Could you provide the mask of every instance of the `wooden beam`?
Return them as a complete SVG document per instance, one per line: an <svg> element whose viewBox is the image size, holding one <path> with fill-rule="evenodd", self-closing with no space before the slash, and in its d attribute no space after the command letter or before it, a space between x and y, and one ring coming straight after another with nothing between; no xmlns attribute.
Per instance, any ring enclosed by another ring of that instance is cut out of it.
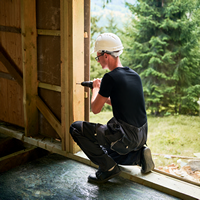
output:
<svg viewBox="0 0 200 200"><path fill-rule="evenodd" d="M32 136L36 134L38 134L38 111L36 106L37 86L37 41L36 18L36 4L35 0L21 0L21 27L22 41L23 73L23 86L24 84L23 91L24 113L25 131L25 135L28 136Z"/></svg>
<svg viewBox="0 0 200 200"><path fill-rule="evenodd" d="M36 103L37 107L47 120L57 133L61 138L62 140L63 138L63 136L61 130L61 124L58 119L57 119L51 111L42 100L39 96L36 96Z"/></svg>
<svg viewBox="0 0 200 200"><path fill-rule="evenodd" d="M52 91L61 92L61 87L59 86L54 85L45 83L39 82L38 87L45 89L52 90Z"/></svg>
<svg viewBox="0 0 200 200"><path fill-rule="evenodd" d="M7 171L13 168L31 161L39 158L48 154L49 152L34 146L27 149L21 150L11 154L4 157L0 158L0 173Z"/></svg>
<svg viewBox="0 0 200 200"><path fill-rule="evenodd" d="M84 78L84 0L60 0L60 4L61 22L61 98L62 110L61 114L62 132L64 135L64 139L63 150L73 153L78 150L78 149L74 142L70 136L69 131L70 126L73 121L84 120L84 88L76 85L77 82L82 82Z"/></svg>
<svg viewBox="0 0 200 200"><path fill-rule="evenodd" d="M153 171L158 173L163 174L167 176L172 177L176 179L190 183L195 185L200 186L200 183L195 182L191 180L187 179L183 177L180 177L180 176L169 173L159 170L155 168Z"/></svg>
<svg viewBox="0 0 200 200"><path fill-rule="evenodd" d="M60 36L60 30L51 30L41 29L37 29L37 30L38 35L43 35L56 36Z"/></svg>
<svg viewBox="0 0 200 200"><path fill-rule="evenodd" d="M26 163L29 155L31 151L35 150L38 147L32 147L32 148L24 150L18 151L9 155L5 156L1 158L0 159L0 173L4 172L15 167L20 165Z"/></svg>
<svg viewBox="0 0 200 200"><path fill-rule="evenodd" d="M73 88L72 92L73 96L73 103L71 102L72 107L73 105L73 122L76 121L84 121L85 112L84 109L84 87L80 87L80 85L75 84L78 83L82 82L83 79L84 81L84 0L73 0L73 8L72 6L73 12L73 17L72 15L73 23L73 74ZM70 151L71 153L75 153L79 151L80 149L76 144L71 138L70 147Z"/></svg>
<svg viewBox="0 0 200 200"><path fill-rule="evenodd" d="M3 47L0 44L0 61L2 62L9 72L14 78L21 87L23 87L23 76L19 70L18 69L17 65L15 63Z"/></svg>
<svg viewBox="0 0 200 200"><path fill-rule="evenodd" d="M5 32L19 33L21 33L21 28L14 27L8 26L6 26L0 25L0 31Z"/></svg>
<svg viewBox="0 0 200 200"><path fill-rule="evenodd" d="M90 79L90 8L91 0L84 0L84 31L85 35L84 40L84 79L85 81L89 81ZM85 96L85 117L85 121L89 121L90 109L90 88L86 87L83 89L85 90L85 94L88 94L86 95Z"/></svg>
<svg viewBox="0 0 200 200"><path fill-rule="evenodd" d="M70 125L73 121L73 108L74 107L70 106L70 102L73 102L72 92L69 88L73 88L72 80L71 77L73 77L72 68L73 64L72 57L72 50L73 46L72 37L72 5L72 0L67 1L65 0L60 0L60 8L61 30L61 103L62 107L61 114L61 119L62 133L64 136L64 140L62 144L62 149L67 151L68 153L70 150L70 140L69 129Z"/></svg>
<svg viewBox="0 0 200 200"><path fill-rule="evenodd" d="M0 133L4 134L10 137L12 137L27 143L32 145L37 146L53 153L56 153L65 156L67 155L66 151L62 151L61 142L56 141L52 142L51 139L52 138L44 138L44 136L37 136L37 138L28 137L24 136L23 131L24 130L14 130L16 129L11 126L5 125L0 125Z"/></svg>
<svg viewBox="0 0 200 200"><path fill-rule="evenodd" d="M0 72L0 78L4 78L10 80L15 80L14 77L9 74L4 72Z"/></svg>

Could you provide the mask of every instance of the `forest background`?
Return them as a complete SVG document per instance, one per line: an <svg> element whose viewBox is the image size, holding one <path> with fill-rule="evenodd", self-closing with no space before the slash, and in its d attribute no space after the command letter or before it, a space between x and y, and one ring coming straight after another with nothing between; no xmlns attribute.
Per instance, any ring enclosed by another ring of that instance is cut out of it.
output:
<svg viewBox="0 0 200 200"><path fill-rule="evenodd" d="M147 114L157 116L180 115L190 115L196 116L200 114L200 39L200 2L197 0L155 0L104 0L100 1L92 0L91 25L91 50L93 49L94 41L99 34L106 32L111 32L117 34L120 38L124 46L123 54L120 56L123 66L128 66L137 72L140 76L142 80L146 106ZM106 71L101 69L101 66L95 60L95 54L91 54L91 64L90 77L92 81L95 78L102 78ZM111 107L105 105L104 110L111 110Z"/></svg>

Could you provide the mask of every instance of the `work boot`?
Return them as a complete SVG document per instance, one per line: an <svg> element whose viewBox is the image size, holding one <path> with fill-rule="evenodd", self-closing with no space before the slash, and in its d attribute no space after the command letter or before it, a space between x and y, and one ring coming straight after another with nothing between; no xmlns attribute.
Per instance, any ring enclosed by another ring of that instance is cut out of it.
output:
<svg viewBox="0 0 200 200"><path fill-rule="evenodd" d="M110 171L103 171L99 168L95 175L89 175L88 180L88 182L95 183L104 183L108 181L109 179L113 178L121 173L120 167L118 165L114 165L116 166Z"/></svg>
<svg viewBox="0 0 200 200"><path fill-rule="evenodd" d="M150 171L154 169L155 165L152 158L150 149L147 147L143 147L141 154L141 163L142 169L141 167L141 172L145 174L150 172Z"/></svg>

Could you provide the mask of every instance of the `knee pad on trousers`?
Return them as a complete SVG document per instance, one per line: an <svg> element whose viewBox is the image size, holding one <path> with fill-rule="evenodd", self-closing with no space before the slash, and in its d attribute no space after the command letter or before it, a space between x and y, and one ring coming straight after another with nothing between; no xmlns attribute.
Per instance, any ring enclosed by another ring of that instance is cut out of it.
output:
<svg viewBox="0 0 200 200"><path fill-rule="evenodd" d="M70 131L71 135L73 134L74 130L77 130L78 132L82 132L82 126L83 122L81 121L77 121L73 123L72 123L70 127Z"/></svg>

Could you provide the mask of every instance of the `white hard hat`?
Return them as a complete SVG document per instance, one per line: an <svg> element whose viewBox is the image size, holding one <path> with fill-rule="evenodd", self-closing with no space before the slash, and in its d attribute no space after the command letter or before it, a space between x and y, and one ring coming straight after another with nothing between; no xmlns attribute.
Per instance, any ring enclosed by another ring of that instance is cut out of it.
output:
<svg viewBox="0 0 200 200"><path fill-rule="evenodd" d="M122 53L122 49L124 48L119 37L116 35L112 33L103 33L98 36L96 40L94 50L93 52L107 52L116 57L120 55Z"/></svg>

